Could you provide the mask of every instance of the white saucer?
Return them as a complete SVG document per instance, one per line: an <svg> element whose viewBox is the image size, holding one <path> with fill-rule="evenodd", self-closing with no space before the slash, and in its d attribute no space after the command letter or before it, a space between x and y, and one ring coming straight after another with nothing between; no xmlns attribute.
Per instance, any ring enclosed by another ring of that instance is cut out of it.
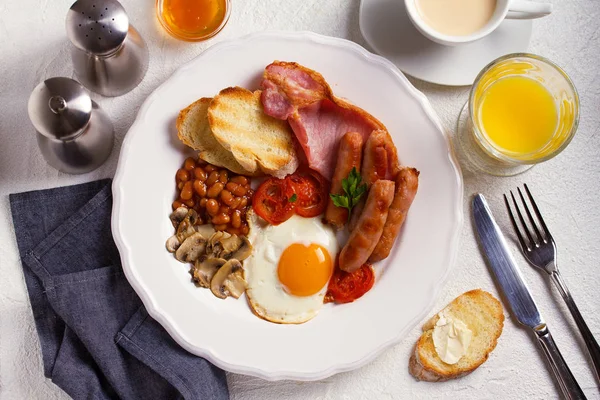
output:
<svg viewBox="0 0 600 400"><path fill-rule="evenodd" d="M359 24L362 35L374 51L393 62L397 67L407 74L422 80L442 85L456 86L471 85L480 71L491 61L505 54L527 51L532 32L532 20L505 20L498 29L488 36L476 42L454 47L444 46L433 42L421 35L412 24L407 14L403 0L361 0Z"/></svg>

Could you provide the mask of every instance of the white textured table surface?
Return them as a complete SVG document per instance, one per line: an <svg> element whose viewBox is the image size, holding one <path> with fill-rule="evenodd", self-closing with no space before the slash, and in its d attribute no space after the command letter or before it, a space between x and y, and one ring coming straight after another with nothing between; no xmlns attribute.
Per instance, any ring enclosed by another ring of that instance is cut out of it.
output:
<svg viewBox="0 0 600 400"><path fill-rule="evenodd" d="M92 174L73 176L60 173L47 166L40 153L26 111L27 99L33 88L44 79L55 76L73 77L63 21L72 0L1 0L0 5L0 399L62 399L68 397L43 376L39 345L20 265L9 208L8 193L80 183L113 175L121 143L143 100L178 67L202 52L207 47L222 40L265 29L306 30L349 39L365 46L358 28L359 0L234 0L231 18L223 32L207 43L191 44L175 40L165 34L156 21L153 0L123 0L132 22L149 44L151 60L149 70L142 84L130 93L117 98L94 97L115 122L117 144L106 164ZM525 181L531 185L559 246L562 272L591 330L600 337L600 0L554 0L555 12L549 17L535 22L531 51L550 58L564 68L578 87L581 99L581 121L578 133L568 148L556 158L516 178L502 178L465 174L465 223L457 263L432 312L437 311L462 292L479 287L498 294L475 242L468 203L473 193L485 193L502 226L509 227L500 194ZM312 383L282 382L272 383L249 377L229 374L228 379L232 399L439 399L443 398L482 399L486 398L537 399L557 398L557 388L532 337L508 317L503 334L489 360L474 373L464 378L445 383L416 382L407 372L408 357L421 330L417 327L400 343L364 368ZM558 293L546 278L523 263L523 272L566 360L589 398L600 398L599 392L574 325ZM467 99L468 88L446 88L412 80L429 98L448 129L452 130L461 107Z"/></svg>

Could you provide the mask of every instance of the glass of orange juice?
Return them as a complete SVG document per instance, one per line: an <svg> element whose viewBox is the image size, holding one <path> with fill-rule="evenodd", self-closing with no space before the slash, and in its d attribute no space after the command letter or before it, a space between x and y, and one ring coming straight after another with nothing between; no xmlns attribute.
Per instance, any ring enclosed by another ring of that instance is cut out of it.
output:
<svg viewBox="0 0 600 400"><path fill-rule="evenodd" d="M571 80L562 69L550 61L537 55L519 53L504 56L493 61L482 70L476 79L470 93L470 97L459 118L455 146L463 162L473 169L501 176L515 175L557 155L569 144L577 129L579 117L579 100L577 92Z"/></svg>
<svg viewBox="0 0 600 400"><path fill-rule="evenodd" d="M177 38L188 41L200 41L208 39L220 32L226 24L230 15L230 0L156 0L156 9L159 22L168 33Z"/></svg>

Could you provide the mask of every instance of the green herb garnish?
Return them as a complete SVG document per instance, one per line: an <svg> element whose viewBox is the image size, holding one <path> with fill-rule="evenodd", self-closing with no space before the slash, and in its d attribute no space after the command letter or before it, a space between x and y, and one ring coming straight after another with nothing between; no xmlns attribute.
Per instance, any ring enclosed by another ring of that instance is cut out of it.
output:
<svg viewBox="0 0 600 400"><path fill-rule="evenodd" d="M348 210L348 218L350 218L351 210L358 202L367 189L367 185L363 182L361 185L362 179L355 166L346 178L342 180L342 187L345 194L336 195L334 194L329 194L335 206L349 209Z"/></svg>
<svg viewBox="0 0 600 400"><path fill-rule="evenodd" d="M289 198L289 202L293 203L297 201L297 195L295 193Z"/></svg>

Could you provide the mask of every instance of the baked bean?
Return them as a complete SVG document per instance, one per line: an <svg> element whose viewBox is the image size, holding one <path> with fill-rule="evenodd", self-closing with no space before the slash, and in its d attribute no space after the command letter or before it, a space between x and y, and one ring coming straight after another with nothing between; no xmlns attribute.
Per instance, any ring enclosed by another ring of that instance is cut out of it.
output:
<svg viewBox="0 0 600 400"><path fill-rule="evenodd" d="M234 197L234 198L231 204L228 205L233 209L237 209L239 206L241 202L242 198L238 197Z"/></svg>
<svg viewBox="0 0 600 400"><path fill-rule="evenodd" d="M248 198L244 196L245 197L241 197L241 199L240 204L236 208L241 210L242 209L246 207L248 203Z"/></svg>
<svg viewBox="0 0 600 400"><path fill-rule="evenodd" d="M219 212L222 213L229 214L233 211L229 207L225 205L221 205L219 208Z"/></svg>
<svg viewBox="0 0 600 400"><path fill-rule="evenodd" d="M195 203L193 199L189 199L191 200L187 200L183 202L187 207L192 208L194 207Z"/></svg>
<svg viewBox="0 0 600 400"><path fill-rule="evenodd" d="M224 168L209 164L202 160L195 160L191 158L187 158L180 169L176 173L176 184L179 196L172 204L173 209L183 206L196 210L198 214L198 223L212 223L216 230L223 231L238 235L247 234L249 230L248 224L245 220L247 208L250 204L253 191L250 186L250 178L240 175L235 175Z"/></svg>
<svg viewBox="0 0 600 400"><path fill-rule="evenodd" d="M248 191L245 186L239 185L238 186L233 192L234 195L239 196L245 196Z"/></svg>
<svg viewBox="0 0 600 400"><path fill-rule="evenodd" d="M212 218L211 222L216 225L224 224L228 224L230 221L230 216L224 213L221 213Z"/></svg>
<svg viewBox="0 0 600 400"><path fill-rule="evenodd" d="M207 186L211 186L215 183L216 183L219 177L219 173L216 171L212 171L208 176L208 177L206 181Z"/></svg>
<svg viewBox="0 0 600 400"><path fill-rule="evenodd" d="M188 171L182 168L183 169L179 169L176 174L176 179L181 182L185 182L189 180L190 179L190 175Z"/></svg>
<svg viewBox="0 0 600 400"><path fill-rule="evenodd" d="M206 209L208 213L210 216L214 216L218 214L219 210L219 205L217 201L213 199L211 199L206 202Z"/></svg>
<svg viewBox="0 0 600 400"><path fill-rule="evenodd" d="M192 199L193 195L192 188L192 183L193 182L189 181L187 182L186 182L181 190L180 197L184 200L188 200Z"/></svg>
<svg viewBox="0 0 600 400"><path fill-rule="evenodd" d="M194 170L194 177L202 182L206 181L207 177L207 174L202 167L196 167Z"/></svg>
<svg viewBox="0 0 600 400"><path fill-rule="evenodd" d="M222 190L220 195L221 199L227 206L231 206L234 199L235 199L233 195L227 190Z"/></svg>
<svg viewBox="0 0 600 400"><path fill-rule="evenodd" d="M195 180L193 183L193 188L197 194L201 197L207 196L206 195L207 191L207 187L203 182L199 180Z"/></svg>
<svg viewBox="0 0 600 400"><path fill-rule="evenodd" d="M241 225L241 211L239 210L235 210L232 215L231 219L231 223L232 227L237 228L239 228Z"/></svg>
<svg viewBox="0 0 600 400"><path fill-rule="evenodd" d="M193 171L196 166L195 160L192 158L190 157L186 159L184 163L184 169L188 171Z"/></svg>
<svg viewBox="0 0 600 400"><path fill-rule="evenodd" d="M220 182L216 182L211 186L210 187L207 192L207 196L210 198L214 198L218 196L221 192L223 189L224 185Z"/></svg>
<svg viewBox="0 0 600 400"><path fill-rule="evenodd" d="M230 181L237 184L244 185L248 184L249 180L245 177L240 175L241 176L236 176L230 179Z"/></svg>

